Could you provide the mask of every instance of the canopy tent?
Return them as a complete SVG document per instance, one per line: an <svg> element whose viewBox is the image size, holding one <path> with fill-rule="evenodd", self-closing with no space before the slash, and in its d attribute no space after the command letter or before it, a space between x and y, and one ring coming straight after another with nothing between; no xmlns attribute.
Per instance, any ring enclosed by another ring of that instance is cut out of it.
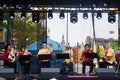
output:
<svg viewBox="0 0 120 80"><path fill-rule="evenodd" d="M47 38L47 43L49 48L50 43L52 45L52 49L55 50L64 50L65 49L65 45L53 40ZM29 45L28 46L28 50L39 50L41 47L41 43L42 45L43 40L38 40L40 41L37 41Z"/></svg>

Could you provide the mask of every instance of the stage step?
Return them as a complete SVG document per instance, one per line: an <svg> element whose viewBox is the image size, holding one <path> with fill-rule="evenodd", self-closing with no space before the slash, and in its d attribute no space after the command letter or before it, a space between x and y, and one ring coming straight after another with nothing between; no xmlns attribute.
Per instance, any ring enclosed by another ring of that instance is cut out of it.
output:
<svg viewBox="0 0 120 80"><path fill-rule="evenodd" d="M54 72L60 72L60 68L41 68L41 73L44 72L49 72L47 73L51 72L49 73Z"/></svg>

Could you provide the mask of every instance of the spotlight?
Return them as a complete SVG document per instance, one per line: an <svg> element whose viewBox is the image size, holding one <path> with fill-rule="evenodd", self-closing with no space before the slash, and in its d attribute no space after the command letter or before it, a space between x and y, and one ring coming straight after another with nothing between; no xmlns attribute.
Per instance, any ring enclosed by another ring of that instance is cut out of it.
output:
<svg viewBox="0 0 120 80"><path fill-rule="evenodd" d="M10 12L9 18L12 19L14 18L14 11L12 9Z"/></svg>
<svg viewBox="0 0 120 80"><path fill-rule="evenodd" d="M3 12L4 11L0 10L0 23L4 22L3 21Z"/></svg>
<svg viewBox="0 0 120 80"><path fill-rule="evenodd" d="M93 3L92 6L94 8L98 7L96 5L96 4Z"/></svg>
<svg viewBox="0 0 120 80"><path fill-rule="evenodd" d="M3 7L4 10L7 6L7 4L3 4L2 8Z"/></svg>
<svg viewBox="0 0 120 80"><path fill-rule="evenodd" d="M26 17L26 12L24 11L22 11L21 16L22 19L25 19Z"/></svg>
<svg viewBox="0 0 120 80"><path fill-rule="evenodd" d="M16 7L16 9L19 9L20 7L21 6L17 4Z"/></svg>
<svg viewBox="0 0 120 80"><path fill-rule="evenodd" d="M108 14L108 22L113 23L117 20L116 19L115 12L110 11Z"/></svg>
<svg viewBox="0 0 120 80"><path fill-rule="evenodd" d="M103 18L102 17L102 15L100 11L98 11L97 14L96 18L99 19Z"/></svg>
<svg viewBox="0 0 120 80"><path fill-rule="evenodd" d="M79 4L79 8L82 8L82 4L80 2Z"/></svg>
<svg viewBox="0 0 120 80"><path fill-rule="evenodd" d="M104 8L105 7L108 7L108 4L107 3L103 3Z"/></svg>
<svg viewBox="0 0 120 80"><path fill-rule="evenodd" d="M88 19L88 14L89 13L85 12L83 14L83 19Z"/></svg>
<svg viewBox="0 0 120 80"><path fill-rule="evenodd" d="M50 78L52 79L48 79L51 80L59 80L55 78Z"/></svg>
<svg viewBox="0 0 120 80"><path fill-rule="evenodd" d="M39 12L37 11L33 11L32 16L32 21L38 23L40 18L39 16Z"/></svg>
<svg viewBox="0 0 120 80"><path fill-rule="evenodd" d="M52 19L53 17L52 10L49 10L48 13L48 19Z"/></svg>
<svg viewBox="0 0 120 80"><path fill-rule="evenodd" d="M73 24L77 22L78 20L77 13L78 12L74 11L70 13L70 20Z"/></svg>
<svg viewBox="0 0 120 80"><path fill-rule="evenodd" d="M30 9L32 5L30 4L29 3L27 8Z"/></svg>
<svg viewBox="0 0 120 80"><path fill-rule="evenodd" d="M64 19L65 18L64 11L62 9L59 16L60 19Z"/></svg>
<svg viewBox="0 0 120 80"><path fill-rule="evenodd" d="M23 6L19 4L18 4L14 7L17 9L21 9Z"/></svg>

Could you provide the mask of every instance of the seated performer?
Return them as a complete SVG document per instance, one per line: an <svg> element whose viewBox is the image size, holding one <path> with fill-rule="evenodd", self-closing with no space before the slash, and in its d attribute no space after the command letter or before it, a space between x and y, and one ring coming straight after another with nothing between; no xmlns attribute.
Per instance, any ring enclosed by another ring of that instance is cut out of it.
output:
<svg viewBox="0 0 120 80"><path fill-rule="evenodd" d="M18 73L17 72L16 68L17 70L16 66L15 57L15 53L16 54L14 50L14 48L12 48L9 44L5 46L5 50L3 54L4 63L4 67L5 66L9 67L14 68L14 74Z"/></svg>
<svg viewBox="0 0 120 80"><path fill-rule="evenodd" d="M51 54L52 57L54 54L53 50L51 48L47 48L47 44L48 43L44 42L42 44L42 50L41 48L38 52L38 56L41 55L47 54ZM51 66L51 61L49 60L39 60L40 73L41 75L41 67L47 67L47 68ZM52 45L49 46L52 47Z"/></svg>
<svg viewBox="0 0 120 80"><path fill-rule="evenodd" d="M69 59L65 59L63 63L61 65L60 74L69 74L73 75L73 51L68 43L66 46L66 50L63 50L63 53L68 54L69 54ZM67 70L67 68L68 68L68 69Z"/></svg>
<svg viewBox="0 0 120 80"><path fill-rule="evenodd" d="M85 50L82 51L81 59L80 59L82 63L82 75L85 75L85 71L86 67L84 66L90 66L90 69L89 74L92 75L93 71L94 64L93 63L93 59L89 58L86 58L85 55L87 53L91 54L92 52L93 54L93 50L90 49L90 45L89 44L85 44Z"/></svg>
<svg viewBox="0 0 120 80"><path fill-rule="evenodd" d="M25 46L22 46L20 49L19 53L18 51L18 60L20 63L20 65L24 67L23 70L24 70L23 73L24 75L28 75L26 74L30 75L30 57L33 55L27 50L29 49L25 48Z"/></svg>
<svg viewBox="0 0 120 80"><path fill-rule="evenodd" d="M116 65L117 63L115 56L115 53L113 49L111 48L110 48L109 44L105 44L104 47L104 57L101 58L99 62L99 67L102 68L107 68L107 66L112 65Z"/></svg>

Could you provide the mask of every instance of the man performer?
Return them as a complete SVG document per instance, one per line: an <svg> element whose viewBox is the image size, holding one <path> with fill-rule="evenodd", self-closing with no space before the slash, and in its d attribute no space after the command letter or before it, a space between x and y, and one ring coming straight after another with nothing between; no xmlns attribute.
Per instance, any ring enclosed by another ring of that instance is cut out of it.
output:
<svg viewBox="0 0 120 80"><path fill-rule="evenodd" d="M99 67L102 68L107 68L107 66L112 65L116 65L117 63L115 56L115 52L114 51L110 46L109 44L105 44L104 47L104 56L100 59L99 63Z"/></svg>
<svg viewBox="0 0 120 80"><path fill-rule="evenodd" d="M52 57L54 54L54 50L53 52L52 48L47 48L47 43L45 42L42 43L42 47L38 52L38 56L44 54L42 55L47 54L51 54ZM46 67L47 68L51 66L51 61L49 60L39 60L40 72L41 75L41 67ZM52 45L49 46L52 47Z"/></svg>
<svg viewBox="0 0 120 80"><path fill-rule="evenodd" d="M61 65L60 74L68 74L73 75L73 51L69 44L66 44L66 50L63 50L64 55L65 54L69 54L69 59L65 59ZM68 68L68 69L67 70L67 68Z"/></svg>

